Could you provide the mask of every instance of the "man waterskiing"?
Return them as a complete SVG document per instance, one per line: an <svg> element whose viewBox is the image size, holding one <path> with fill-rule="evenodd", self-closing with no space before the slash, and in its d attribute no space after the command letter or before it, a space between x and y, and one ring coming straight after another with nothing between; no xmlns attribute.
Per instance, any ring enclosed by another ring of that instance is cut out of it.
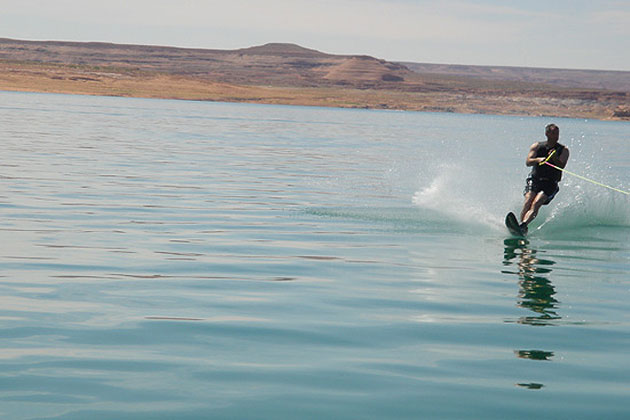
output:
<svg viewBox="0 0 630 420"><path fill-rule="evenodd" d="M522 211L520 216L521 222L519 226L523 234L527 233L527 227L536 217L540 208L541 207L550 203L559 190L558 183L561 179L562 175L562 171L546 164L548 162L560 168L564 168L568 162L569 156L569 149L558 142L559 138L559 128L554 124L550 124L545 127L545 133L547 141L533 143L526 158L526 166L533 168L527 179L524 194L525 199Z"/></svg>

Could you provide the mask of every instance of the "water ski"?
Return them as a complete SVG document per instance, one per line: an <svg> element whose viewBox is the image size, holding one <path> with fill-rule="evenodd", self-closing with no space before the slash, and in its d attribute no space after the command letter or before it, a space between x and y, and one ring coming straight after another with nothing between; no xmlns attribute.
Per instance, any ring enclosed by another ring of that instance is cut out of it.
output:
<svg viewBox="0 0 630 420"><path fill-rule="evenodd" d="M520 227L517 219L513 212L509 212L506 217L505 222L506 226L512 235L523 237L525 236L525 234Z"/></svg>

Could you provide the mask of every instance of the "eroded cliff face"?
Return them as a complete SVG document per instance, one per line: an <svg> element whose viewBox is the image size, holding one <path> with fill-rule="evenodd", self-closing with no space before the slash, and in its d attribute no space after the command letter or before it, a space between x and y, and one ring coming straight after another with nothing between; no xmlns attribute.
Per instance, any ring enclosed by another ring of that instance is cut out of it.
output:
<svg viewBox="0 0 630 420"><path fill-rule="evenodd" d="M614 110L613 117L630 120L630 106L619 106Z"/></svg>

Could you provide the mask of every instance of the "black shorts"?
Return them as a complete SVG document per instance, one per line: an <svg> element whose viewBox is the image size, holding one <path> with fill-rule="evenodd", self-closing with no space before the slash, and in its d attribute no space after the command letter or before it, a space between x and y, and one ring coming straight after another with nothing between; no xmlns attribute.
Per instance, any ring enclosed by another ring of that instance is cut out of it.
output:
<svg viewBox="0 0 630 420"><path fill-rule="evenodd" d="M552 180L544 179L536 179L529 176L526 181L526 185L524 191L524 195L530 192L538 193L542 191L547 197L547 199L544 204L545 205L550 203L555 196L559 190L558 183Z"/></svg>

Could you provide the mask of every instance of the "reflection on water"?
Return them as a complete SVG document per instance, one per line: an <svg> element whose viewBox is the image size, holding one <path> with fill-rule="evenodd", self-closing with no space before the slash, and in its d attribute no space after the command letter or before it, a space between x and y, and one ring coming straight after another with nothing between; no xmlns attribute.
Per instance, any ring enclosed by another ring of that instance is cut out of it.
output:
<svg viewBox="0 0 630 420"><path fill-rule="evenodd" d="M537 390L543 388L544 386L543 384L537 383L518 383L517 386L529 389Z"/></svg>
<svg viewBox="0 0 630 420"><path fill-rule="evenodd" d="M518 350L514 352L518 357L523 359L538 360L549 361L555 354L552 352L537 350Z"/></svg>
<svg viewBox="0 0 630 420"><path fill-rule="evenodd" d="M511 238L504 241L504 266L516 266L516 271L503 270L502 272L508 274L514 274L518 277L519 291L517 305L533 313L533 315L523 316L518 319L519 324L534 326L543 326L554 325L553 321L561 318L556 311L560 302L555 298L556 292L555 288L547 277L552 271L550 267L556 263L551 260L538 257L538 251L529 247L529 241L522 239ZM536 361L551 361L555 352L542 350L531 349L529 350L514 350L514 354L521 359ZM543 383L532 382L530 383L516 383L518 387L534 390L538 390L544 387Z"/></svg>
<svg viewBox="0 0 630 420"><path fill-rule="evenodd" d="M549 267L555 264L553 260L539 258L536 250L530 248L527 240L510 238L505 240L504 266L516 265L517 272L503 270L503 273L518 275L519 281L519 298L517 305L534 313L534 315L530 315L519 318L518 323L536 326L544 326L553 325L553 321L561 318L556 311L559 303L554 297L556 293L555 287L546 276L553 271Z"/></svg>

